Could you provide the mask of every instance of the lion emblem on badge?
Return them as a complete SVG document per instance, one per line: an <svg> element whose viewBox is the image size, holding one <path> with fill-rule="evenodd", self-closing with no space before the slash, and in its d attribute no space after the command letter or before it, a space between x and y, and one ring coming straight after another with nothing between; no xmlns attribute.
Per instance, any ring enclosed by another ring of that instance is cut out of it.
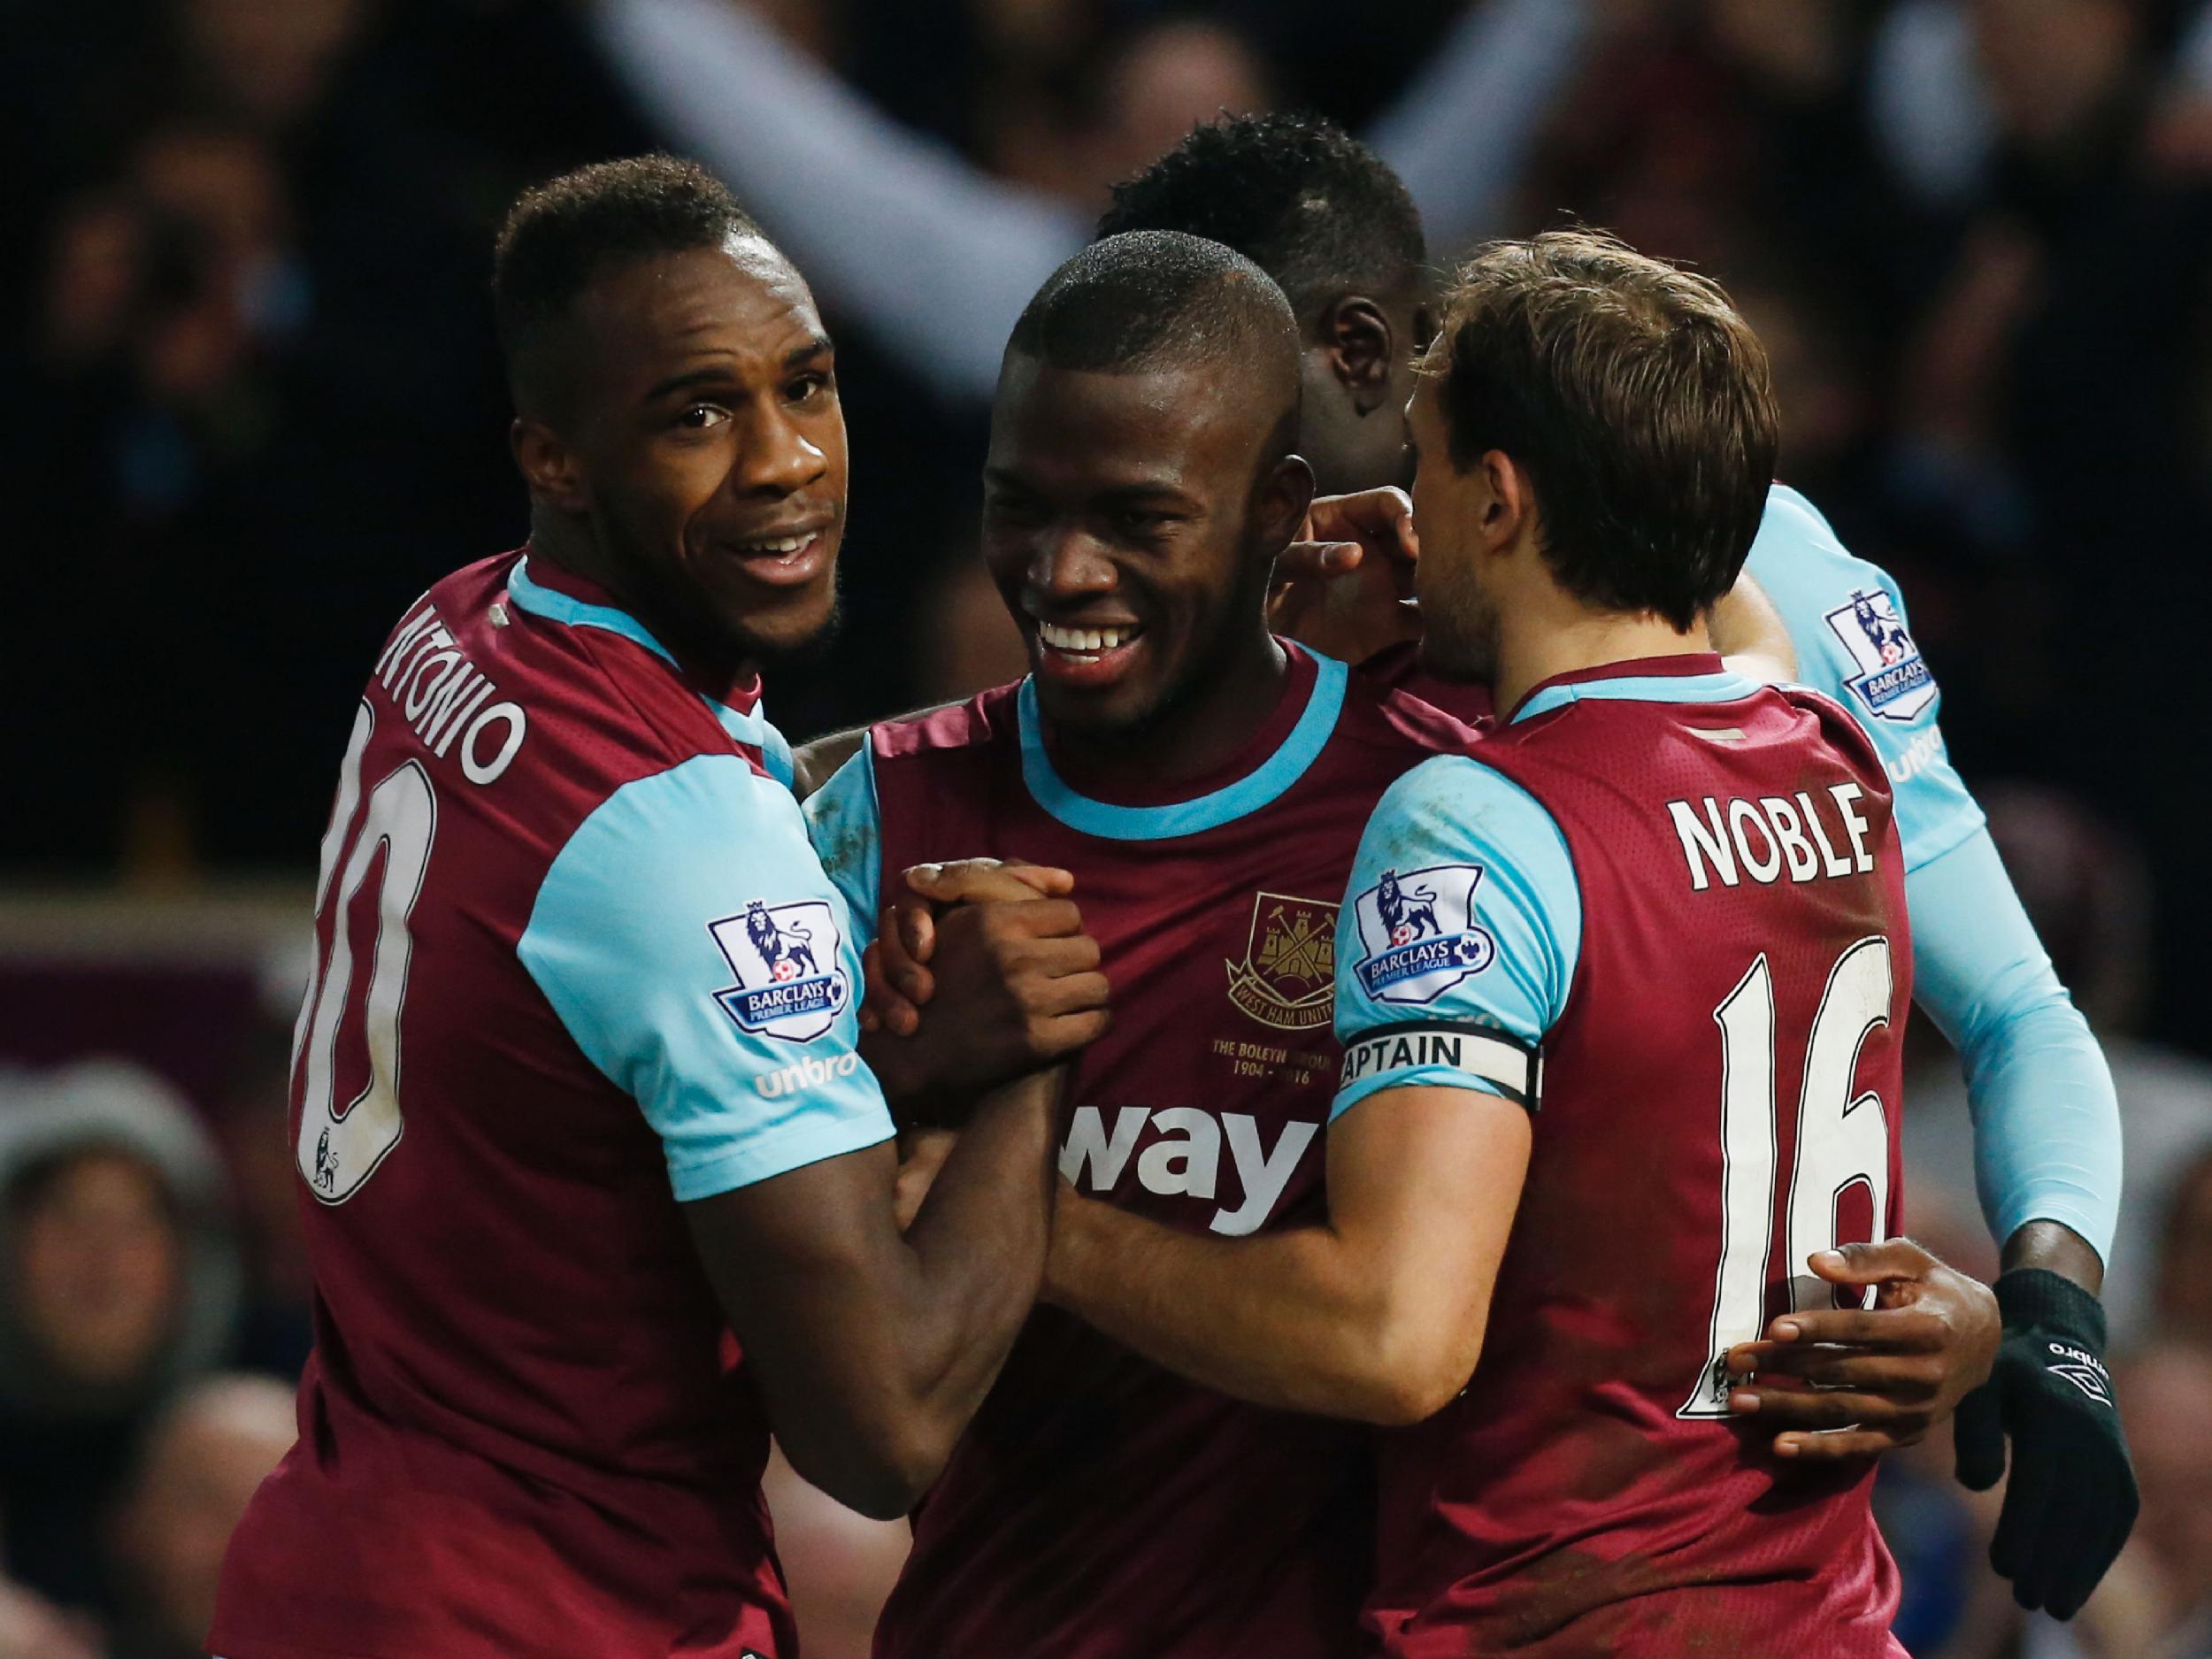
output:
<svg viewBox="0 0 2212 1659"><path fill-rule="evenodd" d="M1377 910L1389 932L1393 944L1402 945L1439 932L1435 911L1436 892L1427 887L1408 889L1402 885L1394 871L1385 870L1377 891Z"/></svg>
<svg viewBox="0 0 2212 1659"><path fill-rule="evenodd" d="M848 972L839 956L841 941L838 918L827 900L816 898L775 905L758 899L749 900L743 911L708 923L709 931L735 975L736 984L712 993L716 1000L743 1031L795 1042L808 1042L827 1033L848 1005L851 990Z"/></svg>
<svg viewBox="0 0 2212 1659"><path fill-rule="evenodd" d="M780 928L763 902L754 901L749 905L745 918L747 935L775 979L785 982L804 974L812 975L820 972L811 949L811 935L800 927Z"/></svg>
<svg viewBox="0 0 2212 1659"><path fill-rule="evenodd" d="M1476 919L1476 895L1484 873L1480 864L1434 864L1402 874L1394 867L1379 871L1375 884L1356 895L1354 919L1362 956L1353 967L1364 994L1381 1003L1426 1005L1470 975L1486 970L1495 956L1495 940Z"/></svg>
<svg viewBox="0 0 2212 1659"><path fill-rule="evenodd" d="M1884 616L1877 608L1872 595L1863 592L1854 595L1855 618L1885 665L1894 664L1914 648L1903 626L1893 616Z"/></svg>
<svg viewBox="0 0 2212 1659"><path fill-rule="evenodd" d="M1877 588L1855 590L1847 601L1824 613L1824 620L1857 672L1843 678L1843 686L1871 718L1902 724L1920 718L1933 704L1937 689L1930 671L1888 591Z"/></svg>

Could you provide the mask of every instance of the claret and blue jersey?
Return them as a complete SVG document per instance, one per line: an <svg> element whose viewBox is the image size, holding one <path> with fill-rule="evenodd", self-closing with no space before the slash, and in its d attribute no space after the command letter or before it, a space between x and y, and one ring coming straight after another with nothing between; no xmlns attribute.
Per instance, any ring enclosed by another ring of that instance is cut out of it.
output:
<svg viewBox="0 0 2212 1659"><path fill-rule="evenodd" d="M789 751L759 712L756 685L704 684L601 589L513 553L456 572L411 608L374 664L345 754L319 880L315 974L300 1026L292 1114L315 1286L317 1347L301 1389L302 1440L256 1497L231 1544L211 1645L233 1659L489 1659L520 1653L788 1654L795 1642L757 1485L769 1432L678 1207L889 1138L887 1109L854 1050L858 956L843 900L819 868L789 787Z"/></svg>
<svg viewBox="0 0 2212 1659"><path fill-rule="evenodd" d="M1325 1125L1339 1060L1329 1022L1335 909L1367 810L1389 782L1427 755L1465 745L1467 729L1436 710L1293 647L1285 695L1252 741L1213 774L1168 790L1080 777L1059 763L1026 685L990 691L964 706L876 726L866 747L807 803L818 847L855 915L873 914L884 887L911 864L981 854L1065 866L1113 989L1114 1028L1080 1056L1061 1131L1061 1171L1081 1189L1176 1228L1230 1238L1318 1217ZM1187 1382L1054 1308L1035 1313L916 1522L913 1551L876 1636L879 1659L954 1654L1055 1654L1071 1659L1350 1659L1371 1557L1371 1443L1358 1425L1258 1409Z"/></svg>
<svg viewBox="0 0 2212 1659"><path fill-rule="evenodd" d="M1855 721L1826 697L1755 685L1706 656L1616 664L1540 685L1465 755L1431 758L1391 786L1363 833L1339 920L1336 1026L1346 1053L1332 1133L1345 1133L1391 1091L1424 1086L1484 1092L1534 1113L1531 1160L1491 1304L1482 1359L1465 1393L1427 1423L1382 1437L1378 1582L1367 1618L1385 1653L1417 1659L1478 1652L1811 1651L1886 1659L1897 1578L1871 1521L1865 1471L1809 1476L1743 1452L1718 1357L1791 1306L1806 1255L1896 1230L1901 1035L1911 986L1901 856L1881 764Z"/></svg>
<svg viewBox="0 0 2212 1659"><path fill-rule="evenodd" d="M1333 1117L1394 1086L1440 1085L1502 1095L1536 1112L1534 1156L1474 1386L1438 1420L1387 1442L1380 1585L1368 1622L1393 1654L1455 1654L1469 1627L1555 1633L1568 1651L1651 1636L1643 1621L1687 1617L1721 1645L1772 1647L1884 1654L1894 1577L1848 1490L1740 1491L1753 1466L1710 1463L1729 1379L1716 1356L1792 1300L1790 1263L1832 1240L1897 1227L1896 1042L1909 988L1966 1056L1984 1206L2001 1240L2031 1219L2060 1220L2103 1251L2118 1190L2118 1115L2101 1055L2051 970L1940 738L1938 691L1891 580L1847 552L1802 495L1776 486L1747 565L1788 624L1801 678L1847 710L1750 687L1709 664L1610 672L1540 688L1471 755L1431 760L1392 787L1366 833L1340 919L1338 1024L1347 1051ZM1749 710L1781 699L1819 718L1845 776L1812 780L1786 766L1755 789L1654 779L1667 726L1706 730L1676 759L1725 772L1758 748ZM1547 1516L1601 1463L1612 1508L1578 1542L1547 1533ZM1728 925L1748 900L1795 892L1796 944L1785 902L1759 930ZM1796 1585L1792 1594L1710 1594L1746 1566ZM1710 1286L1697 1308L1667 1306L1669 1286ZM1768 1519L1752 1536L1736 1536L1753 1501ZM1671 1583L1707 1586L1691 1602L1670 1606ZM1580 742L1593 764L1558 764Z"/></svg>

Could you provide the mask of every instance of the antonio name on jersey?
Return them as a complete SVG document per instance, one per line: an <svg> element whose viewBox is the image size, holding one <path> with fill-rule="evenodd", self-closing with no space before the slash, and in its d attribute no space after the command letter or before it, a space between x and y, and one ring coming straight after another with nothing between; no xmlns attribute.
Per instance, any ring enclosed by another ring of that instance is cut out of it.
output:
<svg viewBox="0 0 2212 1659"><path fill-rule="evenodd" d="M708 928L739 982L715 994L716 1000L743 1031L796 1042L810 1041L829 1031L850 998L850 986L841 956L841 935L828 901L811 899L772 906L756 899L742 914L710 922Z"/></svg>

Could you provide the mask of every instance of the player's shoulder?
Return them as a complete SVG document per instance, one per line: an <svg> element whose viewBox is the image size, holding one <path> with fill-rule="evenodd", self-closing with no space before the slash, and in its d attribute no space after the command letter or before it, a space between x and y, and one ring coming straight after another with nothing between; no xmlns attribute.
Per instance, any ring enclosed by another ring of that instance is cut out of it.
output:
<svg viewBox="0 0 2212 1659"><path fill-rule="evenodd" d="M449 768L456 782L498 791L503 816L541 830L580 820L626 786L712 756L770 783L757 745L747 750L727 724L752 718L717 707L685 680L668 654L627 615L533 581L524 553L517 551L475 562L444 577L405 611L373 665L364 696L376 726L407 732L434 776Z"/></svg>
<svg viewBox="0 0 2212 1659"><path fill-rule="evenodd" d="M1423 660L1419 641L1409 641L1387 647L1354 664L1353 674L1371 684L1391 688L1469 726L1478 724L1495 715L1494 701L1488 682L1474 680L1447 680L1431 672Z"/></svg>
<svg viewBox="0 0 2212 1659"><path fill-rule="evenodd" d="M1401 772L1433 756L1463 754L1480 739L1476 724L1420 694L1419 682L1371 672L1365 663L1347 673L1342 706L1333 741L1338 746L1371 750L1394 763L1393 772Z"/></svg>
<svg viewBox="0 0 2212 1659"><path fill-rule="evenodd" d="M1786 706L1806 722L1801 741L1832 750L1870 785L1886 796L1890 791L1890 777L1882 756L1862 718L1832 694L1798 683L1764 687L1764 695Z"/></svg>
<svg viewBox="0 0 2212 1659"><path fill-rule="evenodd" d="M1018 703L1022 682L1014 681L979 693L964 701L876 723L870 727L868 749L874 764L939 765L964 755L1019 745Z"/></svg>
<svg viewBox="0 0 2212 1659"><path fill-rule="evenodd" d="M1801 491L1777 480L1770 486L1766 503L1747 563L1763 584L1772 585L1769 576L1799 586L1810 582L1832 583L1838 578L1887 585L1889 578L1876 565L1847 550L1829 520Z"/></svg>
<svg viewBox="0 0 2212 1659"><path fill-rule="evenodd" d="M1938 687L1910 630L1901 588L1886 570L1846 549L1825 518L1799 491L1776 483L1746 566L1780 611L1799 653L1801 672L1840 685L1859 716L1901 726L1920 722L1935 710Z"/></svg>
<svg viewBox="0 0 2212 1659"><path fill-rule="evenodd" d="M1543 775L1514 764L1507 746L1487 741L1473 750L1432 754L1413 764L1386 788L1370 817L1369 839L1379 844L1395 841L1438 843L1480 839L1501 828L1511 832L1541 824L1557 830L1555 816L1546 802Z"/></svg>

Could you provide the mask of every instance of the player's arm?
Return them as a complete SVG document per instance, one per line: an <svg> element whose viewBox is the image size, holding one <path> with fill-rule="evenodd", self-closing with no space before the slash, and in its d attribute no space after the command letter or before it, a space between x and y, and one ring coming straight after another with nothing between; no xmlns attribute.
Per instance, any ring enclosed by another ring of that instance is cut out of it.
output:
<svg viewBox="0 0 2212 1659"><path fill-rule="evenodd" d="M758 1378L771 1424L795 1469L850 1508L885 1519L906 1512L934 1479L992 1381L1035 1296L1048 1227L1057 1088L1063 1074L1057 1069L1008 1085L979 1103L903 1233L895 1205L895 1157L889 1141L682 1206L716 1291Z"/></svg>
<svg viewBox="0 0 2212 1659"><path fill-rule="evenodd" d="M1044 1293L1138 1350L1199 1380L1266 1403L1393 1423L1429 1416L1464 1386L1480 1351L1495 1273L1518 1202L1532 1141L1533 1051L1563 1008L1579 942L1580 900L1563 836L1545 809L1501 775L1469 758L1425 762L1387 790L1364 834L1338 923L1336 1009L1347 1059L1327 1141L1328 1224L1229 1241L1178 1233L1063 1190ZM1407 941L1430 941L1428 950L1407 954Z"/></svg>
<svg viewBox="0 0 2212 1659"><path fill-rule="evenodd" d="M1849 556L1815 508L1795 491L1776 487L1748 563L1779 606L1796 643L1802 681L1837 698L1863 723L1886 762L1894 787L1914 943L1916 999L1962 1055L1976 1133L1977 1179L1985 1217L2008 1267L2056 1271L2094 1294L2117 1216L2121 1132L2116 1096L2099 1046L2050 964L1985 831L1984 816L1947 757L1939 724L1940 694L1911 639L1902 599L1887 574ZM1884 671L1868 651L1855 602L1863 597L1878 609L1877 625L1895 624L1890 651L1909 675Z"/></svg>
<svg viewBox="0 0 2212 1659"><path fill-rule="evenodd" d="M794 748L794 794L803 803L808 800L856 756L867 741L871 726L865 724L829 733Z"/></svg>
<svg viewBox="0 0 2212 1659"><path fill-rule="evenodd" d="M2015 1465L1993 1558L2024 1604L2069 1613L2085 1599L2131 1529L2137 1505L2131 1465L2108 1391L2078 1386L2053 1367L2078 1363L2101 1371L2106 1332L2099 1292L2120 1194L2121 1122L2110 1074L2093 1034L2055 974L1987 833L1981 812L1947 758L1938 724L1939 694L1911 641L1901 595L1886 574L1850 557L1809 501L1778 486L1772 494L1749 564L1778 603L1797 644L1801 680L1838 697L1866 726L1891 772L1908 872L1916 1000L1962 1056L1974 1125L1978 1190L2005 1269L1996 1285L2006 1331L1991 1385L1961 1403L1958 1427L1961 1477L1979 1488L1998 1479L2009 1435ZM1887 610L1903 643L1892 650L1916 676L1878 672L1862 651L1855 600Z"/></svg>
<svg viewBox="0 0 2212 1659"><path fill-rule="evenodd" d="M1778 608L1755 579L1746 572L1714 607L1709 624L1711 643L1732 670L1755 680L1777 684L1792 682L1797 678L1797 663L1788 631Z"/></svg>
<svg viewBox="0 0 2212 1659"><path fill-rule="evenodd" d="M806 803L866 749L872 722L826 733L793 749L793 792L802 803ZM896 721L918 718L955 705L949 702L910 710L891 718Z"/></svg>
<svg viewBox="0 0 2212 1659"><path fill-rule="evenodd" d="M1416 1423L1436 1412L1464 1387L1479 1358L1494 1281L1525 1177L1532 1137L1526 1110L1502 1098L1450 1087L1413 1086L1384 1090L1333 1127L1327 1144L1328 1223L1229 1240L1179 1232L1063 1188L1046 1294L1132 1348L1195 1381L1261 1404L1390 1425Z"/></svg>
<svg viewBox="0 0 2212 1659"><path fill-rule="evenodd" d="M1049 1206L1052 1084L1034 1078L984 1100L906 1239L895 1227L891 1123L880 1089L856 1051L858 961L845 907L812 854L792 796L732 756L706 756L618 789L580 826L549 868L517 952L578 1047L638 1107L660 1140L672 1187L794 1464L842 1501L872 1514L897 1513L933 1474L1018 1330L1041 1271ZM1103 986L1073 905L1007 879L1007 902L979 906L942 941L961 985L1001 972L1088 984L1047 1033L1055 1053L1069 1054L1103 1028Z"/></svg>
<svg viewBox="0 0 2212 1659"><path fill-rule="evenodd" d="M2005 1241L1996 1293L2005 1325L1993 1381L1961 1404L1956 1432L1959 1478L1971 1487L1987 1489L2006 1471L2008 1438L2012 1466L1991 1559L2024 1605L2071 1617L2119 1553L2139 1507L2124 1434L2104 1375L2107 1325L2099 1293L2120 1191L2121 1133L2116 1094L2100 1047L2055 973L1985 829L1977 828L1963 842L1908 873L1907 890L1913 932L1916 999L1962 1056L1973 1120L1978 1186L1993 1232Z"/></svg>

